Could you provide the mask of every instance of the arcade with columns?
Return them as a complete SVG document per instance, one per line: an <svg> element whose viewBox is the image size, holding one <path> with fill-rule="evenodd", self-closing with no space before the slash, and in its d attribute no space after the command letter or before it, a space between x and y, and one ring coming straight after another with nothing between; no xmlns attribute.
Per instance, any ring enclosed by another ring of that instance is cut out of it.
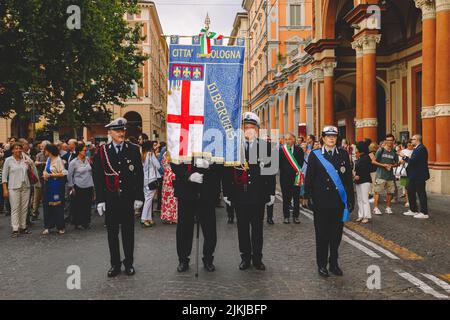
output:
<svg viewBox="0 0 450 320"><path fill-rule="evenodd" d="M446 183L450 178L450 135L448 131L450 124L450 0L313 0L313 12L312 41L304 48L311 58L306 67L305 74L311 83L308 87L312 94L312 132L318 134L324 125L333 124L338 126L342 135L355 142L369 137L372 141L382 141L387 133L393 133L398 140L405 140L416 134L422 134L424 144L428 149L431 178L427 188L433 192L450 194L450 184ZM300 110L307 110L306 99L301 99Z"/></svg>

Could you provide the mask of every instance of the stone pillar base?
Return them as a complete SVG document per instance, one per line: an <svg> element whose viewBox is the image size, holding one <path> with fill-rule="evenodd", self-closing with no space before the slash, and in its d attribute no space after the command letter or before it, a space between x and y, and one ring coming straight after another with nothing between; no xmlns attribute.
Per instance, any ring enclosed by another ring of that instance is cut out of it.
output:
<svg viewBox="0 0 450 320"><path fill-rule="evenodd" d="M450 170L449 170L430 169L430 178L427 182L427 192L429 192L441 194L450 195L450 184L447 182L450 181Z"/></svg>

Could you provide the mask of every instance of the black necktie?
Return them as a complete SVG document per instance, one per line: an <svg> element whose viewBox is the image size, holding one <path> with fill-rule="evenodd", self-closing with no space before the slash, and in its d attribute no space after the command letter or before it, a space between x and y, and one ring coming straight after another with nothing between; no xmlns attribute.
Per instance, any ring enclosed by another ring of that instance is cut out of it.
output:
<svg viewBox="0 0 450 320"><path fill-rule="evenodd" d="M121 145L117 145L116 148L117 148L117 152L120 156L121 150Z"/></svg>
<svg viewBox="0 0 450 320"><path fill-rule="evenodd" d="M246 141L245 152L245 157L248 162L249 159L249 148L250 146L248 141Z"/></svg>
<svg viewBox="0 0 450 320"><path fill-rule="evenodd" d="M330 151L328 151L329 156L332 157L333 153L331 149Z"/></svg>

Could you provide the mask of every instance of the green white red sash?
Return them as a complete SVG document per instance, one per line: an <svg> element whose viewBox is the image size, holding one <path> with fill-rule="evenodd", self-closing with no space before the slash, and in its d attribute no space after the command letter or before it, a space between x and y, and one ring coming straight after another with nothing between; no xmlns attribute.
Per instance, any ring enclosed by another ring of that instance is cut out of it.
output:
<svg viewBox="0 0 450 320"><path fill-rule="evenodd" d="M304 177L300 167L293 154L290 148L286 147L288 146L283 144L282 149L287 159L292 167L295 171L296 172L296 176L294 181L294 185L297 186L301 186L304 182Z"/></svg>
<svg viewBox="0 0 450 320"><path fill-rule="evenodd" d="M205 29L201 29L200 37L201 47L201 56L206 57L211 54L211 40L216 40L223 39L223 36L218 34L214 32L211 32Z"/></svg>

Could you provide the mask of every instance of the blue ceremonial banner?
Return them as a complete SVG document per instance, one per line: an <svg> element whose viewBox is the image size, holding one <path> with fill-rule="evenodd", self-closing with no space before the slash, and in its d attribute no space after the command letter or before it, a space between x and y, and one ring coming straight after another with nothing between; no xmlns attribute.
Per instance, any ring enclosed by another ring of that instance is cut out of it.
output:
<svg viewBox="0 0 450 320"><path fill-rule="evenodd" d="M210 55L206 56L202 55L201 45L184 45L172 43L170 47L169 60L169 81L167 121L168 148L173 162L177 163L190 160L194 157L201 157L208 158L217 163L223 163L227 165L238 165L242 162L240 148L241 144L242 100L243 70L245 50L244 46L212 46ZM197 43L193 37L193 43Z"/></svg>

